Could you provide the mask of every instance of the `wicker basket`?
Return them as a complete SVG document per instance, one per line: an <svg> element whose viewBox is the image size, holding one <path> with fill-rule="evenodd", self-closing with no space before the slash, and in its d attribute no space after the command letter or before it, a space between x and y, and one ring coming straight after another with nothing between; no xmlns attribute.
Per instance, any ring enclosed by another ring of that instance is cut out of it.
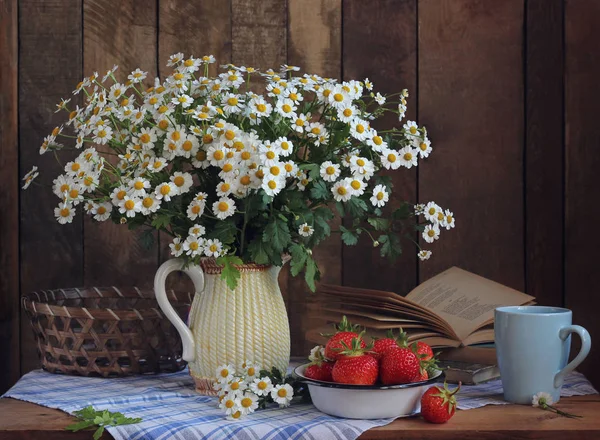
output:
<svg viewBox="0 0 600 440"><path fill-rule="evenodd" d="M181 340L175 329L158 308L153 290L133 288L101 287L52 290L31 293L22 297L22 304L32 324L38 350L43 368L49 372L102 377L114 377L127 375L179 371L187 365L181 358L182 353ZM169 296L172 304L179 315L185 320L193 295L189 293L170 291Z"/></svg>

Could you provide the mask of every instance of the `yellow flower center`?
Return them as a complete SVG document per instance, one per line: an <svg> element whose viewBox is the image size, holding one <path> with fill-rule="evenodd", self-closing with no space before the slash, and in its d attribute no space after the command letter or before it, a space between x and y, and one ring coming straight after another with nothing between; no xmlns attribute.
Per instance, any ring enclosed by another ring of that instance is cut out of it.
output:
<svg viewBox="0 0 600 440"><path fill-rule="evenodd" d="M215 253L218 249L217 245L213 244L209 247L209 250L214 253L214 251Z"/></svg>
<svg viewBox="0 0 600 440"><path fill-rule="evenodd" d="M242 407L247 408L249 408L252 404L253 402L251 398L247 397L246 397L242 399L241 402Z"/></svg>
<svg viewBox="0 0 600 440"><path fill-rule="evenodd" d="M213 142L213 136L210 134L205 134L202 139L204 144L209 144Z"/></svg>
<svg viewBox="0 0 600 440"><path fill-rule="evenodd" d="M224 157L224 153L222 151L218 150L214 152L213 156L215 160L219 161L223 159Z"/></svg>
<svg viewBox="0 0 600 440"><path fill-rule="evenodd" d="M263 381L260 381L259 383L258 381L257 388L261 390L265 390L267 387L267 383Z"/></svg>
<svg viewBox="0 0 600 440"><path fill-rule="evenodd" d="M262 179L264 177L264 173L262 169L260 169L255 173L257 174L255 174L257 178Z"/></svg>
<svg viewBox="0 0 600 440"><path fill-rule="evenodd" d="M273 190L277 188L277 183L273 180L272 180L268 182L268 187Z"/></svg>
<svg viewBox="0 0 600 440"><path fill-rule="evenodd" d="M232 408L234 405L235 404L233 400L229 399L231 400L227 400L225 404L226 408Z"/></svg>
<svg viewBox="0 0 600 440"><path fill-rule="evenodd" d="M161 130L166 130L168 128L169 124L168 120L164 119L162 120L160 120L158 124L159 128L163 129Z"/></svg>
<svg viewBox="0 0 600 440"><path fill-rule="evenodd" d="M422 151L426 151L428 146L427 145L425 142L421 142L419 146L419 147Z"/></svg>
<svg viewBox="0 0 600 440"><path fill-rule="evenodd" d="M276 155L275 154L273 151L267 151L266 154L267 159L271 159L270 160L274 159Z"/></svg>
<svg viewBox="0 0 600 440"><path fill-rule="evenodd" d="M365 129L365 128L362 124L358 124L356 127L356 131L360 134L364 133Z"/></svg>
<svg viewBox="0 0 600 440"><path fill-rule="evenodd" d="M223 378L227 377L229 374L229 373L228 369L222 369L220 373Z"/></svg>
<svg viewBox="0 0 600 440"><path fill-rule="evenodd" d="M381 145L383 141L383 139L379 136L378 135L373 137L373 143L377 145Z"/></svg>
<svg viewBox="0 0 600 440"><path fill-rule="evenodd" d="M387 155L387 160L391 163L395 163L395 162L397 159L396 155L392 153L391 153Z"/></svg>
<svg viewBox="0 0 600 440"><path fill-rule="evenodd" d="M344 86L343 84L342 89L348 93L350 93L351 90L349 86L345 85Z"/></svg>
<svg viewBox="0 0 600 440"><path fill-rule="evenodd" d="M339 195L346 195L347 193L347 191L345 187L341 186L337 188L337 191Z"/></svg>
<svg viewBox="0 0 600 440"><path fill-rule="evenodd" d="M105 130L100 130L98 133L98 137L102 138L106 137L107 134Z"/></svg>
<svg viewBox="0 0 600 440"><path fill-rule="evenodd" d="M182 147L184 151L191 151L191 150L193 146L192 142L190 140L187 140L183 143Z"/></svg>
<svg viewBox="0 0 600 440"><path fill-rule="evenodd" d="M335 93L333 97L336 102L342 102L343 100L343 95L339 93Z"/></svg>
<svg viewBox="0 0 600 440"><path fill-rule="evenodd" d="M256 371L255 370L253 367L249 367L247 371L247 375L252 376L254 376Z"/></svg>
<svg viewBox="0 0 600 440"><path fill-rule="evenodd" d="M311 129L311 133L317 135L319 135L321 133L321 129L318 127L314 127Z"/></svg>
<svg viewBox="0 0 600 440"><path fill-rule="evenodd" d="M277 395L282 398L287 396L287 392L285 388L281 388L277 391Z"/></svg>
<svg viewBox="0 0 600 440"><path fill-rule="evenodd" d="M69 196L74 199L78 197L79 195L79 191L77 189L73 189L69 191Z"/></svg>
<svg viewBox="0 0 600 440"><path fill-rule="evenodd" d="M194 205L191 209L192 213L197 215L198 214L200 213L201 207L198 205Z"/></svg>
<svg viewBox="0 0 600 440"><path fill-rule="evenodd" d="M251 181L250 176L246 175L245 175L240 178L240 182L241 184L246 186L250 184Z"/></svg>
<svg viewBox="0 0 600 440"><path fill-rule="evenodd" d="M230 184L225 182L221 184L220 188L222 192L226 192L229 191L230 187Z"/></svg>
<svg viewBox="0 0 600 440"><path fill-rule="evenodd" d="M147 197L143 199L142 203L145 208L149 208L153 206L154 202L152 198L148 197Z"/></svg>
<svg viewBox="0 0 600 440"><path fill-rule="evenodd" d="M445 217L447 218L446 219L447 223L451 224L453 220L453 216L449 215Z"/></svg>
<svg viewBox="0 0 600 440"><path fill-rule="evenodd" d="M308 179L303 179L299 182L304 186L308 185L309 182Z"/></svg>
<svg viewBox="0 0 600 440"><path fill-rule="evenodd" d="M72 120L77 114L77 112L75 111L71 111L73 112L70 112L69 116L69 120Z"/></svg>
<svg viewBox="0 0 600 440"><path fill-rule="evenodd" d="M158 102L158 98L154 96L150 98L148 102L150 103L148 104L154 105Z"/></svg>
<svg viewBox="0 0 600 440"><path fill-rule="evenodd" d="M235 135L235 133L231 130L226 130L225 134L225 138L230 141L234 139Z"/></svg>
<svg viewBox="0 0 600 440"><path fill-rule="evenodd" d="M282 149L287 151L290 147L289 143L285 141L281 143L281 147Z"/></svg>
<svg viewBox="0 0 600 440"><path fill-rule="evenodd" d="M345 117L349 117L352 116L353 113L351 109L349 108L347 108L343 110L343 114Z"/></svg>
<svg viewBox="0 0 600 440"><path fill-rule="evenodd" d="M409 130L411 134L416 134L417 132L417 128L413 126L411 126Z"/></svg>
<svg viewBox="0 0 600 440"><path fill-rule="evenodd" d="M384 196L384 193L382 192L378 192L378 194L376 196L377 200L383 200Z"/></svg>
<svg viewBox="0 0 600 440"><path fill-rule="evenodd" d="M237 410L239 411L237 411L231 415L232 418L237 419L241 417L241 411Z"/></svg>
<svg viewBox="0 0 600 440"><path fill-rule="evenodd" d="M222 170L225 172L231 172L233 169L233 165L229 163L227 163L223 166Z"/></svg>
<svg viewBox="0 0 600 440"><path fill-rule="evenodd" d="M144 187L144 182L140 181L136 181L134 184L134 188L137 190L142 190Z"/></svg>
<svg viewBox="0 0 600 440"><path fill-rule="evenodd" d="M288 113L292 111L292 107L290 105L286 104L285 104L283 105L282 106L282 110L286 113Z"/></svg>
<svg viewBox="0 0 600 440"><path fill-rule="evenodd" d="M161 105L158 110L159 113L162 114L166 113L168 111L168 107L164 105Z"/></svg>
<svg viewBox="0 0 600 440"><path fill-rule="evenodd" d="M106 213L106 208L103 206L99 206L97 210L97 214L102 215Z"/></svg>
<svg viewBox="0 0 600 440"><path fill-rule="evenodd" d="M174 131L171 135L171 139L174 141L179 141L181 137L181 133L178 131Z"/></svg>
<svg viewBox="0 0 600 440"><path fill-rule="evenodd" d="M357 180L353 180L351 183L352 188L356 190L360 189L361 187L361 182Z"/></svg>
<svg viewBox="0 0 600 440"><path fill-rule="evenodd" d="M229 208L229 204L226 202L223 201L218 203L218 210L222 212L226 212Z"/></svg>
<svg viewBox="0 0 600 440"><path fill-rule="evenodd" d="M232 106L236 106L238 103L239 102L237 98L235 97L230 97L227 101L228 105Z"/></svg>
<svg viewBox="0 0 600 440"><path fill-rule="evenodd" d="M273 93L277 95L278 95L282 92L281 91L278 87L274 87L272 90Z"/></svg>
<svg viewBox="0 0 600 440"><path fill-rule="evenodd" d="M66 184L62 184L60 188L60 192L63 193L69 191L70 187L70 185Z"/></svg>
<svg viewBox="0 0 600 440"><path fill-rule="evenodd" d="M323 96L327 98L331 93L331 90L327 89L326 88L323 92Z"/></svg>
<svg viewBox="0 0 600 440"><path fill-rule="evenodd" d="M305 125L305 121L304 120L299 118L299 119L296 120L295 123L297 126L301 127Z"/></svg>
<svg viewBox="0 0 600 440"><path fill-rule="evenodd" d="M243 142L239 141L235 141L233 144L233 148L237 151L241 151L244 147L244 146Z"/></svg>
<svg viewBox="0 0 600 440"><path fill-rule="evenodd" d="M176 186L180 187L184 185L185 181L184 177L182 176L176 176L173 181L174 182Z"/></svg>
<svg viewBox="0 0 600 440"><path fill-rule="evenodd" d="M293 167L290 163L286 163L284 166L284 167L287 172L291 172L293 168Z"/></svg>
<svg viewBox="0 0 600 440"><path fill-rule="evenodd" d="M170 193L171 189L169 185L163 185L160 190L160 192L162 195L166 195Z"/></svg>
<svg viewBox="0 0 600 440"><path fill-rule="evenodd" d="M358 160L357 158L356 164L361 167L365 166L365 162L364 160L359 158Z"/></svg>
<svg viewBox="0 0 600 440"><path fill-rule="evenodd" d="M194 65L194 60L190 59L186 59L188 60L185 60L184 64L186 67L190 67Z"/></svg>
<svg viewBox="0 0 600 440"><path fill-rule="evenodd" d="M269 168L270 172L270 173L276 176L278 176L279 175L281 170L280 169L278 166L273 166Z"/></svg>
<svg viewBox="0 0 600 440"><path fill-rule="evenodd" d="M251 153L247 151L245 151L241 153L241 157L243 160L247 160L250 159L251 155Z"/></svg>
<svg viewBox="0 0 600 440"><path fill-rule="evenodd" d="M52 136L56 137L57 136L58 136L60 130L59 127L55 127L52 132Z"/></svg>
<svg viewBox="0 0 600 440"><path fill-rule="evenodd" d="M413 160L412 159L413 155L409 152L408 152L404 154L403 158L407 161Z"/></svg>
<svg viewBox="0 0 600 440"><path fill-rule="evenodd" d="M231 385L231 390L238 390L239 388L239 382L233 382Z"/></svg>
<svg viewBox="0 0 600 440"><path fill-rule="evenodd" d="M261 103L260 103L256 105L256 109L260 112L265 112L267 108L265 104Z"/></svg>
<svg viewBox="0 0 600 440"><path fill-rule="evenodd" d="M139 138L142 143L149 143L151 138L149 134L145 133L143 133Z"/></svg>
<svg viewBox="0 0 600 440"><path fill-rule="evenodd" d="M432 229L430 229L427 233L429 237L434 237L435 235L435 231Z"/></svg>
<svg viewBox="0 0 600 440"><path fill-rule="evenodd" d="M60 215L63 217L68 217L70 214L70 209L68 208L62 208L60 211Z"/></svg>
<svg viewBox="0 0 600 440"><path fill-rule="evenodd" d="M128 210L133 210L135 206L135 202L132 200L127 200L124 205L124 207Z"/></svg>
<svg viewBox="0 0 600 440"><path fill-rule="evenodd" d="M326 169L326 174L329 175L334 175L336 171L335 167L331 166L328 166Z"/></svg>
<svg viewBox="0 0 600 440"><path fill-rule="evenodd" d="M123 190L120 190L117 194L116 196L118 200L123 200L127 193Z"/></svg>

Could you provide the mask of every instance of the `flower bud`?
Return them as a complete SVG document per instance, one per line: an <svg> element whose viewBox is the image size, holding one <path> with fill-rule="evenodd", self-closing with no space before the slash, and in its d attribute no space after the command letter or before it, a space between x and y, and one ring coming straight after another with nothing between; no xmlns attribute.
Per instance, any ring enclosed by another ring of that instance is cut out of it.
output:
<svg viewBox="0 0 600 440"><path fill-rule="evenodd" d="M379 241L375 240L373 243L373 247L378 247L380 245Z"/></svg>

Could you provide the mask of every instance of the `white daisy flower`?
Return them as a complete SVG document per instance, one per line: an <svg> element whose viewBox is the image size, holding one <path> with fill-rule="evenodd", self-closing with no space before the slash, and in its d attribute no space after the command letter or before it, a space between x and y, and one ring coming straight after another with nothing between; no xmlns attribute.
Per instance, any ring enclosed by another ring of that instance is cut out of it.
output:
<svg viewBox="0 0 600 440"><path fill-rule="evenodd" d="M149 215L155 212L160 208L161 202L154 194L148 194L143 197L141 201L141 213L144 215Z"/></svg>
<svg viewBox="0 0 600 440"><path fill-rule="evenodd" d="M53 182L53 192L57 197L62 198L65 192L69 192L72 186L75 185L75 181L73 177L65 175L59 175Z"/></svg>
<svg viewBox="0 0 600 440"><path fill-rule="evenodd" d="M233 215L235 211L235 204L234 200L228 197L221 197L218 201L214 202L212 209L215 216L222 220Z"/></svg>
<svg viewBox="0 0 600 440"><path fill-rule="evenodd" d="M337 109L346 107L350 105L352 101L352 99L347 90L344 89L343 85L337 84L333 88L329 94L328 93L328 98L329 104L333 107Z"/></svg>
<svg viewBox="0 0 600 440"><path fill-rule="evenodd" d="M168 164L167 160L165 158L161 157L153 157L149 162L148 166L148 170L152 172L158 172L165 168Z"/></svg>
<svg viewBox="0 0 600 440"><path fill-rule="evenodd" d="M296 163L290 160L283 163L283 168L285 172L286 177L295 175L298 171L298 167Z"/></svg>
<svg viewBox="0 0 600 440"><path fill-rule="evenodd" d="M172 243L168 244L171 251L171 255L175 256L173 257L178 257L182 255L183 253L183 245L181 242L181 237L177 237L173 239Z"/></svg>
<svg viewBox="0 0 600 440"><path fill-rule="evenodd" d="M227 416L227 420L232 421L237 421L243 418L244 416L241 410L240 404L239 403L239 399L236 399L236 405L230 415Z"/></svg>
<svg viewBox="0 0 600 440"><path fill-rule="evenodd" d="M308 120L310 119L310 114L300 114L293 118L291 125L294 130L299 133L303 133L305 131L305 127L309 124Z"/></svg>
<svg viewBox="0 0 600 440"><path fill-rule="evenodd" d="M109 92L109 97L108 95L109 100L115 101L119 99L123 94L126 90L126 88L123 84L115 83L110 87Z"/></svg>
<svg viewBox="0 0 600 440"><path fill-rule="evenodd" d="M248 387L245 381L240 377L235 377L228 382L222 385L222 390L228 394L232 394L241 395Z"/></svg>
<svg viewBox="0 0 600 440"><path fill-rule="evenodd" d="M259 118L264 117L268 117L271 113L273 109L272 105L269 103L261 96L250 100L246 109L250 112L254 112Z"/></svg>
<svg viewBox="0 0 600 440"><path fill-rule="evenodd" d="M93 140L95 143L103 145L108 143L112 138L112 130L113 129L108 126L99 126L93 131L94 135Z"/></svg>
<svg viewBox="0 0 600 440"><path fill-rule="evenodd" d="M142 196L146 195L146 189L149 189L151 185L148 180L141 177L133 178L129 183L130 191L130 195L134 196L138 196L142 197Z"/></svg>
<svg viewBox="0 0 600 440"><path fill-rule="evenodd" d="M71 203L67 202L62 202L56 209L55 207L54 213L57 220L60 224L72 223L73 217L74 219L75 211Z"/></svg>
<svg viewBox="0 0 600 440"><path fill-rule="evenodd" d="M186 72L192 73L197 71L202 63L202 59L196 59L192 57L186 59L180 67L180 69L184 70Z"/></svg>
<svg viewBox="0 0 600 440"><path fill-rule="evenodd" d="M400 103L398 106L398 120L401 121L405 116L407 110L407 106L404 104Z"/></svg>
<svg viewBox="0 0 600 440"><path fill-rule="evenodd" d="M429 250L420 250L417 254L418 258L422 261L429 260L432 254L433 253Z"/></svg>
<svg viewBox="0 0 600 440"><path fill-rule="evenodd" d="M142 147L146 149L150 149L154 148L154 142L156 142L158 138L157 136L157 132L155 128L149 128L143 127L145 128L141 128L139 136L137 137L137 141Z"/></svg>
<svg viewBox="0 0 600 440"><path fill-rule="evenodd" d="M171 181L175 186L177 190L177 194L184 194L188 192L191 187L193 183L193 179L191 174L186 172L185 173L179 172L175 172L170 178Z"/></svg>
<svg viewBox="0 0 600 440"><path fill-rule="evenodd" d="M207 239L204 244L204 254L209 257L217 258L222 255L222 243L217 239Z"/></svg>
<svg viewBox="0 0 600 440"><path fill-rule="evenodd" d="M450 210L446 209L444 213L444 227L448 230L449 230L455 227L455 220L454 215Z"/></svg>
<svg viewBox="0 0 600 440"><path fill-rule="evenodd" d="M207 193L203 192L198 192L193 199L199 202L206 203L208 197Z"/></svg>
<svg viewBox="0 0 600 440"><path fill-rule="evenodd" d="M22 180L24 181L24 183L22 187L22 189L27 189L31 184L35 178L39 175L38 168L37 166L33 166L31 170L27 173L25 175Z"/></svg>
<svg viewBox="0 0 600 440"><path fill-rule="evenodd" d="M384 141L382 137L378 135L376 131L375 130L371 130L371 135L372 136L367 139L367 145L368 145L374 150L372 151L377 151L379 153L388 148L388 145L386 141Z"/></svg>
<svg viewBox="0 0 600 440"><path fill-rule="evenodd" d="M113 208L112 204L105 202L101 202L103 203L96 204L92 210L93 218L98 221L105 221L109 219Z"/></svg>
<svg viewBox="0 0 600 440"><path fill-rule="evenodd" d="M389 194L386 189L385 185L376 185L373 190L373 194L370 200L373 206L378 207L383 207L389 200Z"/></svg>
<svg viewBox="0 0 600 440"><path fill-rule="evenodd" d="M414 206L414 211L415 215L420 215L424 213L425 209L425 205L423 204L417 204L415 205Z"/></svg>
<svg viewBox="0 0 600 440"><path fill-rule="evenodd" d="M279 155L286 157L293 153L293 146L292 142L287 139L287 137L279 137L274 143L274 145L277 150Z"/></svg>
<svg viewBox="0 0 600 440"><path fill-rule="evenodd" d="M365 121L359 118L355 118L351 123L351 128L350 133L352 137L360 141L364 141L368 138L370 133L369 128L370 130L369 124Z"/></svg>
<svg viewBox="0 0 600 440"><path fill-rule="evenodd" d="M417 140L417 148L416 148L421 158L427 158L430 154L432 150L431 143L430 139L425 138Z"/></svg>
<svg viewBox="0 0 600 440"><path fill-rule="evenodd" d="M337 109L337 115L339 120L346 123L351 123L360 113L356 107L351 104Z"/></svg>
<svg viewBox="0 0 600 440"><path fill-rule="evenodd" d="M257 378L250 384L250 388L252 392L258 396L267 396L272 391L273 387L270 377L264 377L262 378Z"/></svg>
<svg viewBox="0 0 600 440"><path fill-rule="evenodd" d="M170 201L172 197L177 196L178 192L177 186L171 182L160 183L155 189L155 193L158 200L164 199L166 201Z"/></svg>
<svg viewBox="0 0 600 440"><path fill-rule="evenodd" d="M384 105L387 99L378 92L374 98L376 102L380 105Z"/></svg>
<svg viewBox="0 0 600 440"><path fill-rule="evenodd" d="M211 146L206 153L207 160L209 161L211 166L217 166L221 167L226 159L225 154L226 153L225 149L221 147Z"/></svg>
<svg viewBox="0 0 600 440"><path fill-rule="evenodd" d="M241 368L244 372L244 379L247 384L249 384L257 377L259 373L261 368L254 363L249 360L247 360L242 363Z"/></svg>
<svg viewBox="0 0 600 440"><path fill-rule="evenodd" d="M274 98L278 98L282 96L283 89L277 84L275 83L271 83L266 86L267 95Z"/></svg>
<svg viewBox="0 0 600 440"><path fill-rule="evenodd" d="M395 170L398 169L401 165L400 159L399 159L397 151L390 149L386 149L381 152L380 158L383 168Z"/></svg>
<svg viewBox="0 0 600 440"><path fill-rule="evenodd" d="M326 161L321 164L320 171L320 175L325 181L332 182L336 181L340 174L341 173L339 165L334 163L330 161Z"/></svg>
<svg viewBox="0 0 600 440"><path fill-rule="evenodd" d="M423 215L424 215L426 220L432 223L438 223L439 214L443 212L442 208L438 205L435 202L431 201L424 206L422 210Z"/></svg>
<svg viewBox="0 0 600 440"><path fill-rule="evenodd" d="M236 373L235 367L231 364L223 364L218 366L215 373L216 378L219 383L223 384L227 383L233 379L233 377Z"/></svg>
<svg viewBox="0 0 600 440"><path fill-rule="evenodd" d="M72 202L74 206L78 205L82 200L83 202L83 192L81 187L79 184L75 183L70 188L68 192L63 193L62 198L63 196L63 200Z"/></svg>
<svg viewBox="0 0 600 440"><path fill-rule="evenodd" d="M285 178L279 175L274 175L268 172L263 178L261 186L265 193L270 196L274 196L278 194L285 186Z"/></svg>
<svg viewBox="0 0 600 440"><path fill-rule="evenodd" d="M316 122L312 122L306 127L306 131L309 137L318 138L322 135L326 133L325 127L322 123Z"/></svg>
<svg viewBox="0 0 600 440"><path fill-rule="evenodd" d="M350 169L353 174L358 175L363 175L370 172L374 171L374 167L371 161L366 158L358 156L353 156L350 160Z"/></svg>
<svg viewBox="0 0 600 440"><path fill-rule="evenodd" d="M304 191L309 183L312 181L312 178L309 178L303 171L298 177L297 175L298 180L297 184L298 188L300 191Z"/></svg>
<svg viewBox="0 0 600 440"><path fill-rule="evenodd" d="M258 407L258 401L259 397L253 393L245 392L238 398L240 409L243 415L249 414L255 411Z"/></svg>
<svg viewBox="0 0 600 440"><path fill-rule="evenodd" d="M189 235L198 236L202 236L205 234L206 230L204 226L197 224L196 224L189 228L188 233Z"/></svg>
<svg viewBox="0 0 600 440"><path fill-rule="evenodd" d="M274 387L271 391L271 397L275 403L278 403L280 407L286 407L290 405L292 399L294 394L293 389L288 383L283 385L278 385Z"/></svg>
<svg viewBox="0 0 600 440"><path fill-rule="evenodd" d="M184 58L184 54L182 53L177 53L170 56L168 62L167 61L167 66L171 67L175 66L181 62L182 62Z"/></svg>
<svg viewBox="0 0 600 440"><path fill-rule="evenodd" d="M261 153L259 157L262 164L269 167L278 163L279 161L279 156L277 148L263 148Z"/></svg>
<svg viewBox="0 0 600 440"><path fill-rule="evenodd" d="M307 224L309 223L303 223L303 224L299 226L298 233L302 236L307 237L311 237L314 232L314 228L309 225Z"/></svg>
<svg viewBox="0 0 600 440"><path fill-rule="evenodd" d="M540 392L536 394L535 394L532 399L532 404L534 407L538 407L544 405L552 405L554 402L552 396L548 393L544 392Z"/></svg>
<svg viewBox="0 0 600 440"><path fill-rule="evenodd" d="M407 121L403 126L403 128L407 134L414 136L418 134L418 125L413 121Z"/></svg>
<svg viewBox="0 0 600 440"><path fill-rule="evenodd" d="M199 141L195 136L187 134L183 140L179 149L179 155L183 157L189 158L193 156L198 152L199 148Z"/></svg>
<svg viewBox="0 0 600 440"><path fill-rule="evenodd" d="M372 91L373 87L373 83L367 78L365 78L363 82L365 87L367 90Z"/></svg>
<svg viewBox="0 0 600 440"><path fill-rule="evenodd" d="M128 195L120 201L118 205L120 214L126 214L126 217L135 217L137 212L141 212L142 208L141 200L138 198L133 198Z"/></svg>
<svg viewBox="0 0 600 440"><path fill-rule="evenodd" d="M133 83L138 83L144 80L147 76L147 72L144 72L138 68L134 71L129 75L128 74L128 79Z"/></svg>
<svg viewBox="0 0 600 440"><path fill-rule="evenodd" d="M204 249L205 240L198 236L192 235L187 237L183 244L183 249L187 255L193 257L202 254Z"/></svg>
<svg viewBox="0 0 600 440"><path fill-rule="evenodd" d="M308 358L311 362L320 361L324 359L325 359L325 350L323 346L319 345L317 345L311 349Z"/></svg>
<svg viewBox="0 0 600 440"><path fill-rule="evenodd" d="M365 191L366 185L362 179L358 178L353 178L349 179L349 181L350 186L351 190L353 196L358 196L363 195Z"/></svg>
<svg viewBox="0 0 600 440"><path fill-rule="evenodd" d="M218 196L221 197L227 196L233 192L234 192L235 188L232 181L227 179L225 181L221 182L217 185L216 191Z"/></svg>
<svg viewBox="0 0 600 440"><path fill-rule="evenodd" d="M196 200L193 200L188 206L186 213L189 219L191 220L195 220L199 217L204 213L205 206L205 202L200 202Z"/></svg>
<svg viewBox="0 0 600 440"><path fill-rule="evenodd" d="M424 230L422 234L423 239L428 243L433 243L434 241L439 239L440 234L440 230L438 226L438 225L433 224L435 225L426 225Z"/></svg>
<svg viewBox="0 0 600 440"><path fill-rule="evenodd" d="M223 399L219 402L219 408L224 411L226 415L230 416L235 413L239 413L239 406L237 402L237 395L225 395Z"/></svg>
<svg viewBox="0 0 600 440"><path fill-rule="evenodd" d="M277 113L278 113L285 118L292 119L290 118L296 119L296 114L295 112L297 108L294 102L290 99L285 98L277 100L276 109Z"/></svg>
<svg viewBox="0 0 600 440"><path fill-rule="evenodd" d="M405 167L409 169L418 164L417 159L418 161L418 151L409 146L405 147L398 151L399 160L400 164Z"/></svg>
<svg viewBox="0 0 600 440"><path fill-rule="evenodd" d="M334 199L339 202L345 202L349 200L352 196L352 190L347 178L335 183L331 189Z"/></svg>
<svg viewBox="0 0 600 440"><path fill-rule="evenodd" d="M214 56L212 55L206 55L201 58L201 59L203 63L207 64L211 64L216 62L216 60Z"/></svg>
<svg viewBox="0 0 600 440"><path fill-rule="evenodd" d="M222 99L223 111L228 115L239 113L243 110L243 98L240 96L232 93L228 93L224 94Z"/></svg>

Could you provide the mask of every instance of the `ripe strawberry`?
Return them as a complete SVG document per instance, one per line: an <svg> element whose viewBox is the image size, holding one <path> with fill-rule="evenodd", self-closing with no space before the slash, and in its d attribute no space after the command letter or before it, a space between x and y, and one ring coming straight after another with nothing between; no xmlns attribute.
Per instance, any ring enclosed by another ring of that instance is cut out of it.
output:
<svg viewBox="0 0 600 440"><path fill-rule="evenodd" d="M392 330L389 330L386 338L378 339L374 342L372 351L369 354L375 358L375 359L380 360L388 349L398 347L407 347L407 335L401 328L398 336L395 336Z"/></svg>
<svg viewBox="0 0 600 440"><path fill-rule="evenodd" d="M359 327L350 324L344 315L339 325L335 326L336 332L328 341L325 347L325 358L332 360L337 360L344 349L352 346L352 342L354 338L358 338L361 344L361 348L365 348L366 344L362 340L362 333L359 335L356 331ZM343 347L345 343L346 347Z"/></svg>
<svg viewBox="0 0 600 440"><path fill-rule="evenodd" d="M312 363L304 369L304 376L313 379L323 381L333 382L332 371L335 363L326 361L322 362L317 361Z"/></svg>
<svg viewBox="0 0 600 440"><path fill-rule="evenodd" d="M416 378L414 382L418 382L425 381L429 379L429 375L427 370L422 370L421 374Z"/></svg>
<svg viewBox="0 0 600 440"><path fill-rule="evenodd" d="M423 395L421 399L421 414L426 421L433 423L445 423L453 416L456 410L456 393L460 390L461 383L459 382L458 387L451 391L447 388L447 384L445 382L443 387L435 386L428 389Z"/></svg>
<svg viewBox="0 0 600 440"><path fill-rule="evenodd" d="M416 352L419 356L421 360L429 361L430 360L434 357L434 354L432 348L427 344L423 342L420 341L416 343Z"/></svg>
<svg viewBox="0 0 600 440"><path fill-rule="evenodd" d="M359 385L372 385L376 383L379 371L379 365L376 359L369 355L365 354L364 342L358 338L354 338L352 342L352 348L346 347L340 354L333 368L332 373L333 381L339 383Z"/></svg>
<svg viewBox="0 0 600 440"><path fill-rule="evenodd" d="M381 372L380 377L383 384L387 385L409 383L415 381L422 373L421 362L415 353L409 348L404 348L399 347L388 349L382 358L380 368Z"/></svg>

